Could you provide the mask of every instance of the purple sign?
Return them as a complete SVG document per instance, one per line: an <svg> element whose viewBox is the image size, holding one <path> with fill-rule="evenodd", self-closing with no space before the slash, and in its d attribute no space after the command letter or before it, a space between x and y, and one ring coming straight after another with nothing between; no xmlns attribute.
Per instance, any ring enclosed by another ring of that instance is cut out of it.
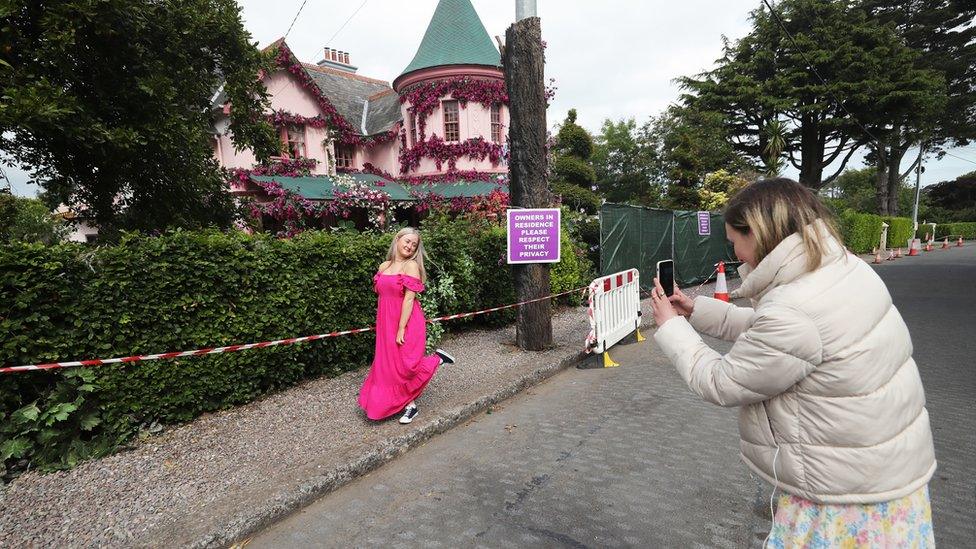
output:
<svg viewBox="0 0 976 549"><path fill-rule="evenodd" d="M560 209L511 209L507 210L508 248L508 264L536 263L555 263L560 261Z"/></svg>
<svg viewBox="0 0 976 549"><path fill-rule="evenodd" d="M710 236L710 218L711 220L710 212L706 211L697 211L698 223L698 232L699 236Z"/></svg>

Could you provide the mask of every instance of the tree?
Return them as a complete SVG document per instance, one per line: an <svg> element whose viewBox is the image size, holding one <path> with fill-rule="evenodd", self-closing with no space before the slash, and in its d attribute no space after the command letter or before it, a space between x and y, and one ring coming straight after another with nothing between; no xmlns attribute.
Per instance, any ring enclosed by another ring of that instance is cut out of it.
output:
<svg viewBox="0 0 976 549"><path fill-rule="evenodd" d="M700 200L697 189L705 179L706 174L720 170L736 173L750 166L734 148L726 130L721 113L700 111L692 107L684 107L672 105L657 117L653 117L645 126L643 130L658 152L660 159L660 168L663 178L667 180L667 198L664 206L675 209L698 209Z"/></svg>
<svg viewBox="0 0 976 549"><path fill-rule="evenodd" d="M61 241L68 232L68 228L64 222L52 216L48 208L38 199L18 197L4 191L0 191L0 243L21 242L51 244Z"/></svg>
<svg viewBox="0 0 976 549"><path fill-rule="evenodd" d="M239 6L232 0L106 0L94 3L86 0L45 1L13 0L0 6L0 150L32 169L34 178L49 196L87 214L106 236L122 229L150 230L171 227L228 226L232 220L232 203L213 155L212 100L219 91L234 105L230 130L238 147L251 147L261 159L275 152L278 146L270 124L262 117L268 98L257 76L265 61L242 26Z"/></svg>
<svg viewBox="0 0 976 549"><path fill-rule="evenodd" d="M915 54L913 67L934 74L944 82L944 97L930 97L929 104L904 118L885 119L890 110L884 105L878 105L881 119L886 125L878 130L882 138L870 157L879 166L877 186L879 210L897 215L900 189L904 179L914 168L920 156L902 173L900 167L903 157L909 148L923 143L927 154L943 155L947 146L965 146L976 138L976 71L971 70L976 64L976 3L953 0L862 0L860 7L872 18L892 28Z"/></svg>
<svg viewBox="0 0 976 549"><path fill-rule="evenodd" d="M687 92L683 97L685 104L703 111L719 111L737 150L757 160L769 152L770 122L781 121L786 125L784 149L790 161L800 172L800 182L817 190L841 174L853 153L871 140L860 127L869 122L877 133L896 122L907 124L913 117L921 118L939 102L943 84L936 74L913 67L914 56L893 29L870 19L863 10L854 9L852 0L784 0L776 6L776 16L761 8L752 13L753 30L737 42L727 42L716 69L680 81ZM840 166L833 174L824 176L824 169L839 160Z"/></svg>
<svg viewBox="0 0 976 549"><path fill-rule="evenodd" d="M599 190L610 202L626 202L631 201L654 206L659 202L662 191L660 181L660 164L658 154L646 131L646 127L638 128L634 119L615 121L605 120L596 141L592 158Z"/></svg>
<svg viewBox="0 0 976 549"><path fill-rule="evenodd" d="M923 191L923 197L927 199L930 209L929 214L940 221L976 221L976 171L960 176L954 180L945 181L926 187Z"/></svg>
<svg viewBox="0 0 976 549"><path fill-rule="evenodd" d="M589 213L596 213L600 203L599 197L593 192L592 188L596 180L596 175L590 160L594 150L593 139L587 131L576 123L577 113L575 109L570 109L565 120L558 131L555 144L552 189L555 193L560 195L565 203L577 210L581 209Z"/></svg>

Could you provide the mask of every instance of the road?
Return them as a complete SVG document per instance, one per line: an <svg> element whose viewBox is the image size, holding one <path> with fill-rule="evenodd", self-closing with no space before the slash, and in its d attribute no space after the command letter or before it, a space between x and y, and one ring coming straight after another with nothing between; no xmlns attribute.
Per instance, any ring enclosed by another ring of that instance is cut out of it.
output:
<svg viewBox="0 0 976 549"><path fill-rule="evenodd" d="M254 537L247 547L760 547L769 527L769 489L754 479L737 457L736 412L699 402L687 389L651 340L617 346L612 353L620 368L568 370L341 489ZM937 543L944 547L965 547L976 538L976 405L976 244L963 249L939 250L877 266L910 328L927 396L939 464L931 489Z"/></svg>

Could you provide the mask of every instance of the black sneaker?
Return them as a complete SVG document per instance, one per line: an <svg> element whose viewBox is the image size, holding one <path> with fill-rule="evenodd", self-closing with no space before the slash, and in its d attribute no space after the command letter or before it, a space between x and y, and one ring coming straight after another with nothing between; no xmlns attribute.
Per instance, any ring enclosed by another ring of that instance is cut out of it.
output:
<svg viewBox="0 0 976 549"><path fill-rule="evenodd" d="M399 420L399 424L407 424L411 423L414 418L419 414L418 406L408 406Z"/></svg>
<svg viewBox="0 0 976 549"><path fill-rule="evenodd" d="M439 348L435 349L435 353L442 359L442 364L446 363L447 364L451 364L455 363L454 357L445 351Z"/></svg>

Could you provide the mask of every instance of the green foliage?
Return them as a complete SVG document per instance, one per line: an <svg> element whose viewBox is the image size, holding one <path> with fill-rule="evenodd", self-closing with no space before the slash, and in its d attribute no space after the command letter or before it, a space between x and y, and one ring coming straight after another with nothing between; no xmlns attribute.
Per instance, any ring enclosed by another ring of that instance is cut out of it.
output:
<svg viewBox="0 0 976 549"><path fill-rule="evenodd" d="M914 235L914 227L912 219L899 217L884 217L883 221L889 224L887 244L887 248L904 248L908 246L909 239Z"/></svg>
<svg viewBox="0 0 976 549"><path fill-rule="evenodd" d="M563 204L569 206L575 211L582 211L589 214L596 214L601 204L601 198L595 193L589 190L570 183L557 180L551 183L551 192L560 196Z"/></svg>
<svg viewBox="0 0 976 549"><path fill-rule="evenodd" d="M52 216L47 207L39 199L18 197L4 192L0 192L0 243L21 242L29 242L49 244L57 242L64 238L69 229L63 221Z"/></svg>
<svg viewBox="0 0 976 549"><path fill-rule="evenodd" d="M576 113L575 109L571 109L566 119L560 129L557 135L557 148L560 155L577 157L585 161L589 159L593 152L593 140L587 131L576 123Z"/></svg>
<svg viewBox="0 0 976 549"><path fill-rule="evenodd" d="M65 360L118 357L270 340L374 325L376 300L371 281L390 244L392 234L309 231L287 241L261 235L179 230L155 238L128 234L118 244L93 248L75 244L44 245L17 243L0 247L0 354L4 364L16 365ZM86 458L105 454L143 430L192 419L200 414L238 405L309 378L335 375L367 365L372 355L374 338L363 334L294 345L210 356L4 376L0 389L0 451L4 468L65 469ZM510 267L505 263L506 229L479 219L450 219L435 216L424 222L423 239L430 256L427 289L419 298L427 317L481 309L514 301ZM591 270L584 247L570 242L570 233L564 230L562 262L554 266L553 289L583 285ZM499 326L514 319L514 309L448 325L479 323ZM444 328L436 324L429 327L428 344L435 345Z"/></svg>
<svg viewBox="0 0 976 549"><path fill-rule="evenodd" d="M684 103L704 112L718 112L737 150L756 161L771 153L769 124L775 120L785 124L782 147L800 173L800 182L812 188L820 188L840 173L850 156L870 139L850 114L888 145L888 128L911 128L915 138L926 120L946 104L945 78L937 72L914 66L919 53L906 46L896 30L870 17L852 1L814 0L783 0L774 8L793 39L783 30L776 18L764 6L751 13L752 29L748 35L734 42L727 42L714 70L681 81L688 93ZM824 177L824 167L839 161L838 172ZM815 64L816 73L810 69L809 63Z"/></svg>
<svg viewBox="0 0 976 549"><path fill-rule="evenodd" d="M871 251L879 246L882 227L882 217L872 214L858 213L852 210L846 210L838 217L838 225L847 248L856 253L865 253Z"/></svg>
<svg viewBox="0 0 976 549"><path fill-rule="evenodd" d="M965 239L976 239L976 222L954 222L956 223L939 224L936 228L936 233L937 237L942 238L949 236L961 236Z"/></svg>
<svg viewBox="0 0 976 549"><path fill-rule="evenodd" d="M611 202L619 203L634 202L653 204L659 202L662 193L660 157L648 132L648 125L638 129L634 118L615 122L606 120L597 139L592 159L600 192Z"/></svg>
<svg viewBox="0 0 976 549"><path fill-rule="evenodd" d="M967 221L976 218L976 171L958 177L954 180L941 182L923 189L923 197L927 199L932 211L928 218L943 221Z"/></svg>
<svg viewBox="0 0 976 549"><path fill-rule="evenodd" d="M734 175L725 170L719 170L706 175L704 181L698 191L701 210L716 211L724 207L727 202L749 183L741 176Z"/></svg>
<svg viewBox="0 0 976 549"><path fill-rule="evenodd" d="M253 148L260 159L277 151L277 138L263 116L268 97L256 75L266 62L243 27L239 6L232 0L125 0L41 2L14 0L4 3L0 37L0 150L33 169L33 177L53 200L88 211L104 238L122 229L150 230L176 227L230 226L235 211L213 153L213 98L218 88L234 108L229 130L237 146Z"/></svg>
<svg viewBox="0 0 976 549"><path fill-rule="evenodd" d="M556 156L553 172L554 171L555 178L588 190L595 181L596 177L594 169L587 161L575 156Z"/></svg>

